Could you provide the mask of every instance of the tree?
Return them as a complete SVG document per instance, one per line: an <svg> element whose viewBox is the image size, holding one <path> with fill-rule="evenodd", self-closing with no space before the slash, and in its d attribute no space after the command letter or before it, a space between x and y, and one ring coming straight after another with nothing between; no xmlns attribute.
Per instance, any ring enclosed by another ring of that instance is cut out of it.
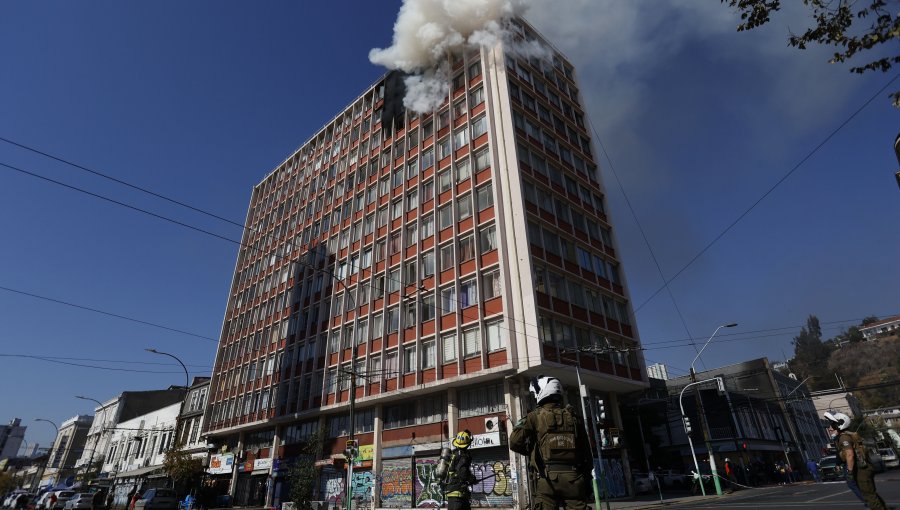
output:
<svg viewBox="0 0 900 510"><path fill-rule="evenodd" d="M878 322L879 320L877 316L866 316L862 321L860 325L864 327L874 323Z"/></svg>
<svg viewBox="0 0 900 510"><path fill-rule="evenodd" d="M835 51L829 63L842 63L859 54L871 55L871 51L880 47L897 49L896 43L900 36L900 11L893 6L888 9L886 0L865 0L861 2L824 0L801 0L810 9L815 24L800 35L791 33L788 40L791 46L804 50L809 45L815 44L834 47ZM720 0L730 6L738 8L742 21L737 27L738 31L750 30L768 23L772 14L781 9L781 0ZM885 73L895 64L900 63L900 54L878 58L853 67L849 71L861 74L867 71L880 70ZM894 106L900 107L900 90L891 94ZM869 27L859 27L870 20Z"/></svg>
<svg viewBox="0 0 900 510"><path fill-rule="evenodd" d="M289 493L290 501L294 503L295 510L312 510L312 503L313 489L315 485L316 475L315 463L316 457L322 450L324 434L321 430L302 440L299 449L299 454L289 468L286 477L290 484Z"/></svg>
<svg viewBox="0 0 900 510"><path fill-rule="evenodd" d="M176 447L165 453L163 468L167 475L171 477L176 484L189 484L199 478L203 471L203 463L202 459L196 458Z"/></svg>
<svg viewBox="0 0 900 510"><path fill-rule="evenodd" d="M801 381L809 378L808 387L812 390L825 389L830 386L829 379L828 361L831 353L831 348L823 342L821 337L822 333L818 318L811 314L807 320L807 325L801 329L800 334L793 339L795 350L791 368Z"/></svg>
<svg viewBox="0 0 900 510"><path fill-rule="evenodd" d="M4 495L11 491L17 487L17 482L13 476L9 473L4 471L0 473L0 494Z"/></svg>

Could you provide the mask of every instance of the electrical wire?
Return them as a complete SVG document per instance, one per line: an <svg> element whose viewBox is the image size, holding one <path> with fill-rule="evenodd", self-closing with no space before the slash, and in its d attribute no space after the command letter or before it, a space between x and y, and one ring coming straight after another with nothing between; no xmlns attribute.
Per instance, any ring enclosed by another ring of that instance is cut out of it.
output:
<svg viewBox="0 0 900 510"><path fill-rule="evenodd" d="M858 108L846 119L829 133L826 137L803 157L753 203L709 242L671 277L634 310L635 314L653 299L670 283L677 278L744 218L789 177L817 152L873 101L877 98L900 77L898 73L886 83Z"/></svg>
<svg viewBox="0 0 900 510"><path fill-rule="evenodd" d="M53 298L4 286L0 286L0 290L27 296L83 310L121 319L157 328L190 336L215 342L219 342L216 339L202 335L175 328L144 320L109 312L103 310Z"/></svg>

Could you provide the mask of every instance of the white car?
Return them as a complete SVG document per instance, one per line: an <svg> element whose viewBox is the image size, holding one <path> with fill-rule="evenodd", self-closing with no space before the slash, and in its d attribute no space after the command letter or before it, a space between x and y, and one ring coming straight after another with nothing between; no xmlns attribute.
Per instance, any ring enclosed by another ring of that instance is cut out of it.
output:
<svg viewBox="0 0 900 510"><path fill-rule="evenodd" d="M878 452L882 459L886 469L890 469L900 467L900 461L896 452L891 448L879 448Z"/></svg>

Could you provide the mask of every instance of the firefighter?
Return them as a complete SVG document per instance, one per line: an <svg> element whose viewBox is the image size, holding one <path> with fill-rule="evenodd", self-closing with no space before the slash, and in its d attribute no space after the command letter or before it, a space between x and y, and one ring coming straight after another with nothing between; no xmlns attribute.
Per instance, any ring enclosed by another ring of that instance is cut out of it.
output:
<svg viewBox="0 0 900 510"><path fill-rule="evenodd" d="M471 469L471 458L468 449L472 442L472 433L468 430L463 430L457 434L452 443L454 448L451 454L448 469L447 480L443 487L444 496L448 503L448 510L471 510L471 493L470 486L477 481Z"/></svg>

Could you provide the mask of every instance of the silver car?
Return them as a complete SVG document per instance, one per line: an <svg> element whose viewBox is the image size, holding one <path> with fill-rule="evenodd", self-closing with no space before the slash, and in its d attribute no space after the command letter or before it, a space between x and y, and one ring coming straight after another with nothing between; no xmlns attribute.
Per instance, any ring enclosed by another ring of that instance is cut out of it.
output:
<svg viewBox="0 0 900 510"><path fill-rule="evenodd" d="M179 504L176 492L172 489L162 488L150 488L137 501L134 506L134 510L177 510Z"/></svg>
<svg viewBox="0 0 900 510"><path fill-rule="evenodd" d="M93 493L79 493L74 496L65 502L64 510L91 510L93 506Z"/></svg>

